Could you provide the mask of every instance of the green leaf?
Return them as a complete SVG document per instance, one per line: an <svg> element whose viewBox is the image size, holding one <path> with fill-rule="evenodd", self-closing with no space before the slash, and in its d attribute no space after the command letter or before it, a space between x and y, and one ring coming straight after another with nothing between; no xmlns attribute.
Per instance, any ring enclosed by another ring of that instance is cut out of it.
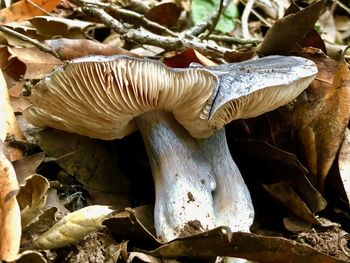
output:
<svg viewBox="0 0 350 263"><path fill-rule="evenodd" d="M219 6L220 0L192 0L191 11L192 9L192 18L195 25L202 22L206 20L216 11ZM235 27L236 18L238 17L238 10L236 6L233 1L232 1L222 14L221 13L220 19L215 29L220 31L224 33L231 32Z"/></svg>

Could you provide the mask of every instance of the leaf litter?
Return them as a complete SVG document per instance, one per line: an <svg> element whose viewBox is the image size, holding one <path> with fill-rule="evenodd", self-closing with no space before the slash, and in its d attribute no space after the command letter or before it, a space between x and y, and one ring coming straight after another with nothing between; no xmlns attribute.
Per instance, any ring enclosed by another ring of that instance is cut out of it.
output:
<svg viewBox="0 0 350 263"><path fill-rule="evenodd" d="M147 40L142 24L153 33L165 35L171 30L173 39L191 39L193 48L171 48L155 43L139 43L129 36L120 36L126 41L118 46L101 42L112 34L108 26L90 15L78 7L83 1L71 3L67 1L33 1L39 8L26 1L19 1L0 11L2 25L26 37L39 40L42 46L1 30L0 66L6 79L2 81L1 88L9 89L18 98L27 98L24 84L29 81L33 84L66 60L87 55L107 55L122 54L136 57L148 53L173 67L187 67L192 62L209 65L246 60L260 54L296 54L313 60L318 65L319 73L311 86L293 102L273 112L249 120L235 121L227 130L230 148L244 176L252 195L256 212L252 233L233 233L226 227L220 227L198 234L163 243L155 237L153 217L154 192L148 161L138 133L120 142L104 142L50 129L40 131L23 122L20 115L28 102L21 102L1 93L0 99L5 101L0 127L5 127L1 140L11 139L3 145L1 164L9 169L3 176L0 226L2 232L0 246L1 260L24 262L105 262L128 261L159 262L163 259L184 259L226 257L240 257L260 262L348 262L347 233L350 229L349 218L348 154L349 90L348 52L339 60L341 51L349 42L349 13L339 5L328 6L322 1L311 1L311 5L299 8L293 2L284 17L277 20L265 35L266 21L258 16L278 16L282 13L274 7L264 11L264 1L257 0L248 21L254 41L243 39L241 25L232 19L241 19L235 12L241 12L247 7L235 1L227 7L225 20L220 21L218 31L202 32L203 36L209 34L209 41L200 37L188 38L185 30L192 30L199 21L191 21L191 5L185 1L160 2L154 1L119 1L112 4L95 3L106 9L119 8L124 16L114 18L136 29ZM97 205L106 205L100 218L94 213L75 214ZM46 243L50 238L53 243L43 251L34 247ZM192 12L196 12L199 6L205 7L208 1L198 1ZM137 12L141 20L125 19L133 12ZM147 24L149 20L158 24L159 32ZM206 50L200 46L201 41L214 45ZM5 151L15 151L16 155L5 157ZM49 55L42 47L55 51ZM65 233L61 239L57 238L61 232ZM320 30L314 30L316 21ZM31 141L25 143L24 136ZM94 227L85 226L90 222ZM204 14L194 14L194 18Z"/></svg>

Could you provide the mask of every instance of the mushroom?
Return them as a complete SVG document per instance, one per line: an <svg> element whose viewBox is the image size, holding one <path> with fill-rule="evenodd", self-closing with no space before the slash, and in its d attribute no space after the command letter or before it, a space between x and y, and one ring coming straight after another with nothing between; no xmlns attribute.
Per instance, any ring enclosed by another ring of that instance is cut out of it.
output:
<svg viewBox="0 0 350 263"><path fill-rule="evenodd" d="M138 128L143 137L153 175L156 194L154 217L157 237L164 241L193 234L220 225L227 225L235 230L248 231L253 219L254 211L249 192L238 169L230 155L222 126L235 119L252 117L274 109L292 100L307 87L315 76L317 69L313 62L302 58L292 57L273 56L246 62L206 68L196 66L184 69L172 69L157 61L119 56L92 56L74 60L56 70L49 76L39 82L31 92L32 106L25 110L24 115L27 120L37 126L48 126L97 138L109 140L124 137Z"/></svg>

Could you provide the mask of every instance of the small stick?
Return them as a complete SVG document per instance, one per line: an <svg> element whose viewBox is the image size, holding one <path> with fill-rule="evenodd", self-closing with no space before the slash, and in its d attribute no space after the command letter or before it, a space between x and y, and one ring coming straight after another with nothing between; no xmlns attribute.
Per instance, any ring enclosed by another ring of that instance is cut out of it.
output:
<svg viewBox="0 0 350 263"><path fill-rule="evenodd" d="M23 41L31 44L36 47L40 50L44 52L48 53L57 58L63 61L65 59L63 58L62 58L60 54L53 50L49 47L35 39L33 39L27 36L17 32L2 25L0 25L0 31L11 35Z"/></svg>
<svg viewBox="0 0 350 263"><path fill-rule="evenodd" d="M211 35L207 38L216 42L224 42L229 45L232 44L249 45L253 45L255 46L262 42L260 41L262 40L254 39L243 39L231 36L221 35Z"/></svg>

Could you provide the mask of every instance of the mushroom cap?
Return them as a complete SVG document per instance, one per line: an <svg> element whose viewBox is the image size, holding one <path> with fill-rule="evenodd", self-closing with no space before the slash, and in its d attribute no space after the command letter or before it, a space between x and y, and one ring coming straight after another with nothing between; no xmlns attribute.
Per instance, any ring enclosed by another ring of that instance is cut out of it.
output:
<svg viewBox="0 0 350 263"><path fill-rule="evenodd" d="M225 64L214 67L207 67L207 69L218 77L219 81L219 88L207 118L211 126L215 128L220 128L233 120L240 119L251 118L275 109L288 103L298 96L302 91L306 89L315 77L318 71L315 63L310 60L301 57L289 56L268 56L256 60L246 61L234 64Z"/></svg>
<svg viewBox="0 0 350 263"><path fill-rule="evenodd" d="M312 61L298 57L271 56L255 60L232 64L226 64L213 67L195 67L183 69L170 68L160 62L146 59L131 58L126 56L91 56L73 60L66 65L59 67L50 75L38 83L32 91L31 100L33 105L24 111L24 116L28 121L37 126L47 126L95 138L108 139L122 138L137 129L134 118L148 111L161 110L172 112L177 121L185 127L193 137L203 138L210 136L213 132L232 120L253 117L281 106L296 98L310 83L314 78L317 72L317 67Z"/></svg>
<svg viewBox="0 0 350 263"><path fill-rule="evenodd" d="M208 136L212 131L207 122L199 117L203 110L209 109L218 85L217 77L204 69L172 69L160 62L146 59L131 58L126 56L91 56L73 60L66 65L59 67L50 75L42 80L33 88L31 97L32 105L24 111L24 115L27 120L36 126L47 126L96 138L109 140L123 137L137 129L133 118L145 112L155 110L165 110L173 113L178 122L182 124L191 134L202 136Z"/></svg>

